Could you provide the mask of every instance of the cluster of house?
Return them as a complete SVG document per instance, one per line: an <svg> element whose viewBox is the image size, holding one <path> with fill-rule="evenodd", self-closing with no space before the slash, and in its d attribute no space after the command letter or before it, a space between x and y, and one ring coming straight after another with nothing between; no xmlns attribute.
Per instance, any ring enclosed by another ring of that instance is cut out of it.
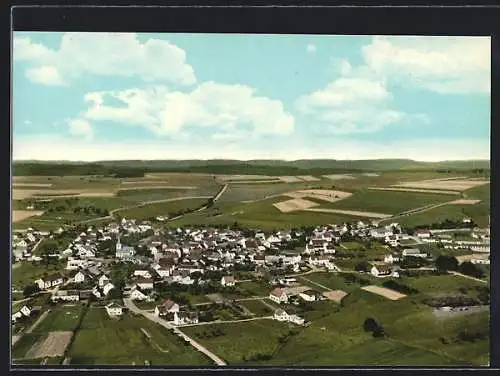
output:
<svg viewBox="0 0 500 376"><path fill-rule="evenodd" d="M36 231L32 229L28 229L25 233L16 234L14 233L12 237L12 247L13 257L16 262L33 258L32 251L43 237L49 234L46 232Z"/></svg>
<svg viewBox="0 0 500 376"><path fill-rule="evenodd" d="M106 298L115 287L107 274L107 261L130 262L138 264L122 293L134 301L156 301L155 281L190 285L196 282L204 283L203 277L206 271L221 271L227 274L220 281L221 286L235 286L236 280L230 273L238 264L248 266L252 269L272 266L277 269L299 271L308 266L324 268L331 271L339 270L335 263L336 248L345 234L360 238L372 238L385 242L389 249L394 248L382 261L372 263L370 273L376 277L398 276L397 262L408 256L427 258L427 254L416 248L400 249L401 241L412 239L417 243L438 239L446 241L446 234L429 230L419 230L413 235L406 234L396 222L382 227L375 222L369 223L358 222L353 224L318 226L306 240L303 252L285 251L287 244L303 238L301 231L281 231L268 235L260 231L253 236L243 236L241 231L206 228L201 229L183 228L164 230L154 228L148 221L138 222L124 218L118 223L112 223L99 228L91 227L77 235L73 241L64 249L52 251L54 256L66 260L66 271L72 275L64 279L60 274L49 275L34 281L41 290L51 290L53 301L76 301L89 298L92 294L97 299ZM179 310L175 304L171 307L166 302L155 309L157 315L167 317L179 325L197 322L196 314ZM14 235L14 249L25 249L20 255L29 255L29 249L44 236L54 235L31 230L20 236ZM278 303L293 301L301 298L307 301L321 299L316 293L309 291L289 295L284 289L277 288L270 292L269 298ZM135 247L126 244L130 234L144 234L138 245L150 256L139 256ZM100 251L100 242L117 240L113 250ZM476 243L485 244L489 239L489 234L476 232ZM117 306L111 305L108 312L112 317L120 312ZM65 290L61 287L66 283L71 283L73 288ZM482 261L478 258L476 262L489 263L489 258ZM279 285L287 285L290 281L282 280ZM289 317L280 311L279 318ZM292 316L293 323L298 320Z"/></svg>

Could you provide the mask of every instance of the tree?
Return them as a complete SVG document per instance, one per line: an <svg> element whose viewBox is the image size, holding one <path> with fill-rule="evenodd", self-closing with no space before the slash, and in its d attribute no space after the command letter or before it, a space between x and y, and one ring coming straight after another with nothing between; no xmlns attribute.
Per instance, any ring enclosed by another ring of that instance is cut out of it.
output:
<svg viewBox="0 0 500 376"><path fill-rule="evenodd" d="M477 278L482 278L484 275L483 271L474 264L470 262L464 262L459 266L458 270L460 273L471 276Z"/></svg>
<svg viewBox="0 0 500 376"><path fill-rule="evenodd" d="M379 327L379 325L375 319L371 318L367 318L364 322L363 327L364 331L367 332L372 332Z"/></svg>
<svg viewBox="0 0 500 376"><path fill-rule="evenodd" d="M441 272L445 272L450 270L455 271L458 269L458 260L453 256L440 255L436 260L435 263L437 270Z"/></svg>
<svg viewBox="0 0 500 376"><path fill-rule="evenodd" d="M359 263L355 266L355 270L359 272L368 272L370 269L368 262L364 261Z"/></svg>
<svg viewBox="0 0 500 376"><path fill-rule="evenodd" d="M377 326L373 332L373 334L372 334L374 338L378 338L385 337L386 335L384 328L381 326Z"/></svg>
<svg viewBox="0 0 500 376"><path fill-rule="evenodd" d="M32 296L40 291L40 288L35 284L26 285L23 291L23 296L26 297Z"/></svg>

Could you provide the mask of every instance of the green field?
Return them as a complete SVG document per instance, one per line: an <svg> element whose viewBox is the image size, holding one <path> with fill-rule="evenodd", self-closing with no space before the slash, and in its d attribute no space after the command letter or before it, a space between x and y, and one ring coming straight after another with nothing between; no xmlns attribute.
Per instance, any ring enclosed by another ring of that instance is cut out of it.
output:
<svg viewBox="0 0 500 376"><path fill-rule="evenodd" d="M12 358L14 359L19 358L23 358L30 349L31 349L33 345L42 340L46 337L46 334L36 333L27 333L22 336L15 344L12 348Z"/></svg>
<svg viewBox="0 0 500 376"><path fill-rule="evenodd" d="M252 203L230 204L216 204L214 208L197 213L190 214L169 223L170 226L189 225L203 224L206 225L231 225L236 222L244 226L251 228L267 230L282 228L291 228L301 226L308 226L332 223L337 223L350 222L360 219L355 217L329 213L323 213L302 211L287 213L282 213L271 204L289 199L285 197L278 197Z"/></svg>
<svg viewBox="0 0 500 376"><path fill-rule="evenodd" d="M248 300L244 301L238 302L238 304L244 307L254 314L255 316L259 317L264 316L268 316L273 314L273 311L260 300Z"/></svg>
<svg viewBox="0 0 500 376"><path fill-rule="evenodd" d="M121 210L117 212L120 216L128 218L143 219L163 215L173 215L183 211L194 210L199 208L207 202L207 199L184 199L182 200L159 203L149 204L128 209Z"/></svg>
<svg viewBox="0 0 500 376"><path fill-rule="evenodd" d="M267 355L272 356L279 346L278 339L289 331L293 327L287 324L268 319L262 319L253 321L238 323L205 325L197 327L189 327L183 328L184 332L208 348L213 349L216 354L231 365L240 365L245 363L244 358L248 359L258 354ZM210 336L211 332L219 328L223 334L219 336Z"/></svg>
<svg viewBox="0 0 500 376"><path fill-rule="evenodd" d="M354 193L351 197L332 203L325 203L320 206L326 208L349 210L357 210L387 214L398 214L413 209L433 204L436 204L452 200L449 196L437 194L398 192L365 190L361 190Z"/></svg>
<svg viewBox="0 0 500 376"><path fill-rule="evenodd" d="M83 305L78 303L74 306L68 306L66 307L62 305L50 309L50 311L47 315L39 324L34 330L35 333L44 333L54 331L70 331L74 330L77 324L79 318L83 311Z"/></svg>
<svg viewBox="0 0 500 376"><path fill-rule="evenodd" d="M475 292L475 288L488 286L486 284L462 277L453 275L436 275L434 276L406 277L398 279L398 282L405 284L420 291L422 293L432 295L459 294L459 289L465 289L473 293Z"/></svg>
<svg viewBox="0 0 500 376"><path fill-rule="evenodd" d="M32 262L24 261L20 263L19 262L18 266L12 269L12 288L22 291L27 284L32 284L39 278L47 274L51 274L58 271L63 267L51 264L46 267L45 265L34 265Z"/></svg>
<svg viewBox="0 0 500 376"><path fill-rule="evenodd" d="M406 217L398 218L398 223L409 227L421 225L428 225L441 222L447 219L460 221L465 218L471 218L480 227L487 227L489 224L489 216L491 211L490 206L490 192L491 188L489 184L473 188L464 192L464 196L468 199L474 199L481 200L481 202L473 205L448 205L436 208L420 213Z"/></svg>
<svg viewBox="0 0 500 376"><path fill-rule="evenodd" d="M69 350L69 355L72 359L71 364L118 365L130 365L134 362L138 365L143 365L145 360L149 360L152 365L210 365L212 361L190 346L186 345L183 341L166 329L152 322L141 316L135 316L131 314L126 314L119 320L110 319L103 308L90 308L83 321L82 327L78 332ZM151 337L151 341L148 340L141 330L141 328L145 329Z"/></svg>

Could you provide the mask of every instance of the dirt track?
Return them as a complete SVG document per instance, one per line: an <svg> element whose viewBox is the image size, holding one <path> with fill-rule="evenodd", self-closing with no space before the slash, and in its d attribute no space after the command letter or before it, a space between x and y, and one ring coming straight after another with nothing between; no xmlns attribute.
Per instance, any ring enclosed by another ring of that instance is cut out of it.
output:
<svg viewBox="0 0 500 376"><path fill-rule="evenodd" d="M346 210L328 209L316 208L312 208L310 209L306 209L304 210L317 212L332 213L350 215L359 217L378 218L382 219L391 218L392 216L393 215L386 214L369 212L359 211Z"/></svg>
<svg viewBox="0 0 500 376"><path fill-rule="evenodd" d="M393 290L381 287L380 286L370 285L371 286L367 286L360 288L362 289L369 292L379 295L391 300L398 300L403 298L407 296Z"/></svg>
<svg viewBox="0 0 500 376"><path fill-rule="evenodd" d="M473 205L481 202L481 200L465 199L460 199L458 200L457 200L449 202L449 204L454 205L452 204L461 205Z"/></svg>
<svg viewBox="0 0 500 376"><path fill-rule="evenodd" d="M141 191L139 190L159 189L174 189L189 190L194 189L197 187L189 186L182 186L162 185L151 185L149 186L126 187L120 188L119 189L118 191L125 191L134 190Z"/></svg>
<svg viewBox="0 0 500 376"><path fill-rule="evenodd" d="M350 175L340 174L334 174L332 175L323 175L323 177L324 177L331 180L351 179L355 179L356 178Z"/></svg>
<svg viewBox="0 0 500 376"><path fill-rule="evenodd" d="M368 189L372 190L391 191L406 192L410 192L431 193L444 194L451 195L458 195L461 193L457 191L429 189L407 188L387 188L371 187Z"/></svg>
<svg viewBox="0 0 500 376"><path fill-rule="evenodd" d="M302 180L307 182L320 181L321 179L315 177L310 175L301 175L296 177Z"/></svg>

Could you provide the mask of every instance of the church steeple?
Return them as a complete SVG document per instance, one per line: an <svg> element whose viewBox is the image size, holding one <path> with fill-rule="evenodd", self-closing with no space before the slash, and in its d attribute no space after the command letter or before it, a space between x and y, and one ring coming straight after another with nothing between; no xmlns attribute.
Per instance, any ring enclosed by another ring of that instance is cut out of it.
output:
<svg viewBox="0 0 500 376"><path fill-rule="evenodd" d="M120 239L120 235L118 235L117 240L116 247L116 251L120 251L122 246L121 245Z"/></svg>

